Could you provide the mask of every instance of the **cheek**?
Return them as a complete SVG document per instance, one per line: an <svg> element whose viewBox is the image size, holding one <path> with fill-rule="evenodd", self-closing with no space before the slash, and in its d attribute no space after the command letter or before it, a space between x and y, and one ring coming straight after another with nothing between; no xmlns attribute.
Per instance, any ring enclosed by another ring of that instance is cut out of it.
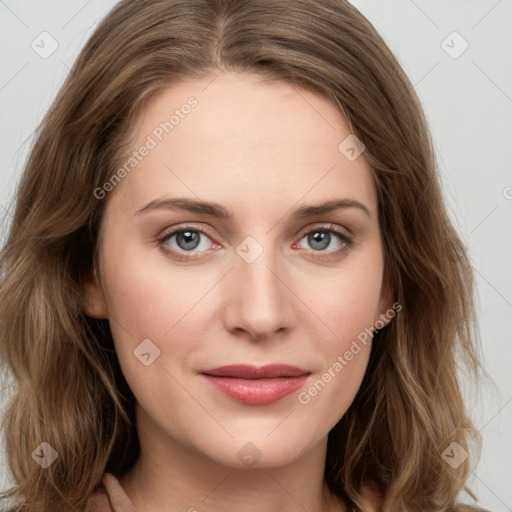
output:
<svg viewBox="0 0 512 512"><path fill-rule="evenodd" d="M316 340L314 349L321 355L322 364L317 370L306 387L296 397L306 413L322 418L320 427L331 428L340 420L352 403L360 387L366 371L372 346L372 329L375 312L378 305L378 295L379 287L369 282L367 286L361 287L361 283L345 281L346 286L345 293L339 293L332 297L324 321L334 332L320 337L311 338Z"/></svg>
<svg viewBox="0 0 512 512"><path fill-rule="evenodd" d="M351 404L359 388L365 373L371 351L373 328L380 314L379 310L383 268L383 262L379 248L375 246L374 250L361 254L359 258L351 260L338 274L335 280L317 282L316 294L309 294L311 310L318 312L323 323L328 329L323 329L324 336L316 336L311 332L311 338L316 340L315 347L322 355L323 364L312 383L299 398L299 402L305 405L310 403L324 410L325 417L329 417L335 423ZM305 288L301 293L306 293Z"/></svg>
<svg viewBox="0 0 512 512"><path fill-rule="evenodd" d="M305 283L300 292L302 297L307 297L307 302L324 322L331 332L337 341L334 346L338 349L342 349L346 343L368 328L372 327L379 317L383 271L383 262L379 244L357 254L337 271L322 279L311 278Z"/></svg>
<svg viewBox="0 0 512 512"><path fill-rule="evenodd" d="M102 263L104 286L110 319L110 324L121 366L138 368L139 363L134 357L134 351L145 340L149 340L163 353L172 341L172 349L175 354L184 353L184 358L199 331L198 316L202 311L201 300L206 285L204 273L196 272L191 268L174 268L162 258L148 258L147 250L133 248L123 250L121 242L112 237L109 244L104 246ZM181 335L186 331L187 336Z"/></svg>
<svg viewBox="0 0 512 512"><path fill-rule="evenodd" d="M199 424L203 419L200 411L190 410L190 396L182 387L184 381L182 376L195 367L191 358L204 336L205 326L201 319L207 315L204 297L206 289L214 287L215 281L208 285L210 279L205 273L195 272L190 268L173 269L167 263L150 263L146 257L134 251L130 254L118 255L113 251L109 260L105 262L105 287L108 291L108 305L110 316L110 325L119 362L123 373L138 402L157 415L164 409L163 403L172 403L173 418L180 418L180 412L191 420L196 416ZM171 421L169 416L165 421Z"/></svg>

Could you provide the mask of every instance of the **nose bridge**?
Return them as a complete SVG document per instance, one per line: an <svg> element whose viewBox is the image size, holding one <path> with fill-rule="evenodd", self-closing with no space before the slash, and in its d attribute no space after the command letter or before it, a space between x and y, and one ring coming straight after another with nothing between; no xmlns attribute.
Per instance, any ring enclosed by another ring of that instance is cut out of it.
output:
<svg viewBox="0 0 512 512"><path fill-rule="evenodd" d="M237 328L249 331L253 336L260 337L271 334L280 329L288 326L291 320L290 313L290 292L286 285L286 277L283 273L284 266L280 262L277 254L270 241L272 237L264 238L269 245L265 246L252 237L248 237L236 248L237 256L235 268L232 273L230 287L232 286L231 301L231 328Z"/></svg>

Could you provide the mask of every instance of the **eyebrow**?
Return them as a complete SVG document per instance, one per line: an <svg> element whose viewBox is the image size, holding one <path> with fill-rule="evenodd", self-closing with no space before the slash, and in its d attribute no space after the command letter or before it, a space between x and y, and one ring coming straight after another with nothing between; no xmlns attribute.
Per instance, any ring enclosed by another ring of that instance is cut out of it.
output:
<svg viewBox="0 0 512 512"><path fill-rule="evenodd" d="M165 198L152 201L140 209L135 214L136 216L141 215L157 210L181 210L213 217L221 219L228 219L233 218L234 213L217 203L185 198ZM357 208L364 212L367 216L371 217L370 210L365 205L358 201L348 198L341 198L315 204L298 206L292 213L292 217L296 219L303 219L340 210L351 208Z"/></svg>

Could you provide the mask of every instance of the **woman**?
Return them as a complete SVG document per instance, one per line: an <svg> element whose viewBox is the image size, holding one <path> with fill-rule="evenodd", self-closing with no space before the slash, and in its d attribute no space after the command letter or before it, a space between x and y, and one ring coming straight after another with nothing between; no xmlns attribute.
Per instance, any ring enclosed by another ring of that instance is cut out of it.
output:
<svg viewBox="0 0 512 512"><path fill-rule="evenodd" d="M8 461L17 485L9 493L23 511L115 510L311 510L462 511L468 508L455 502L470 473L469 442L478 438L462 400L456 368L463 362L477 375L471 266L443 205L428 127L410 82L372 24L344 0L125 0L116 5L91 36L40 128L17 194L15 215L1 259L0 334L2 361L11 369L17 385L4 417Z"/></svg>

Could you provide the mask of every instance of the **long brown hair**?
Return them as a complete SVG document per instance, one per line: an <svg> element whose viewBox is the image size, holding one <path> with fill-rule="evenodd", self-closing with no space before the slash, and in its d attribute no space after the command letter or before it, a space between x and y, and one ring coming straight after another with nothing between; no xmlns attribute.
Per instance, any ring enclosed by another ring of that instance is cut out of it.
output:
<svg viewBox="0 0 512 512"><path fill-rule="evenodd" d="M105 17L86 44L40 126L17 191L14 215L0 259L0 359L14 376L12 395L3 417L8 463L17 484L5 495L14 497L23 512L82 510L106 470L120 476L136 461L139 448L134 421L134 398L119 368L108 322L87 317L79 306L84 279L92 272L105 200L95 194L120 166L134 120L151 98L178 80L232 71L256 73L269 82L282 81L322 94L340 109L352 131L365 145L378 194L380 223L385 253L385 268L402 309L390 324L377 333L365 379L351 407L329 435L325 477L330 489L352 506L360 506L361 484L373 481L386 495L386 506L413 511L464 510L454 503L470 473L470 457L453 468L442 454L452 446L460 453L470 452L469 440L478 438L464 406L457 370L462 365L478 375L472 272L466 252L447 215L439 185L436 162L427 123L411 83L374 27L346 0L123 0ZM33 461L46 441L58 456L46 469Z"/></svg>

